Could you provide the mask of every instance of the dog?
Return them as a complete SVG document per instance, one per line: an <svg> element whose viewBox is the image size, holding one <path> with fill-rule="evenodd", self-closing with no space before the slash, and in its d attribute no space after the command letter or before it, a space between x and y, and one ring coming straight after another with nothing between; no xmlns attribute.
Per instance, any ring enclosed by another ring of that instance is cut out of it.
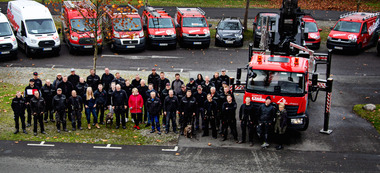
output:
<svg viewBox="0 0 380 173"><path fill-rule="evenodd" d="M187 125L184 129L184 136L188 138L192 138L193 137L192 132L192 125Z"/></svg>
<svg viewBox="0 0 380 173"><path fill-rule="evenodd" d="M105 121L106 121L106 129L109 124L111 129L112 128L113 120L113 116L114 112L113 111L112 106L109 106L109 111L110 109L109 113L107 113Z"/></svg>

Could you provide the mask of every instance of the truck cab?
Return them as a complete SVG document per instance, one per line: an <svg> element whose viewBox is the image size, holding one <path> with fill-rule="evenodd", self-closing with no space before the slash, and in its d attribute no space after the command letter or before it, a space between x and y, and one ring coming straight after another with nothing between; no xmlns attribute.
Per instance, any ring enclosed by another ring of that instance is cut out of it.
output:
<svg viewBox="0 0 380 173"><path fill-rule="evenodd" d="M338 21L332 29L328 36L327 41L327 48L335 50L358 51L368 46L376 44L376 42L379 36L377 31L379 27L379 20L375 20L379 17L380 13L351 12L341 15Z"/></svg>
<svg viewBox="0 0 380 173"><path fill-rule="evenodd" d="M111 24L106 30L108 36L110 36L110 48L112 52L119 51L129 51L134 50L141 51L145 50L146 39L144 34L142 20L136 8L129 4L127 5L111 5L107 6L107 13L104 19L105 23Z"/></svg>
<svg viewBox="0 0 380 173"><path fill-rule="evenodd" d="M59 36L60 30L57 31L54 21L50 12L48 8L38 2L25 0L20 0L18 1L9 1L8 4L7 15L12 27L14 31L18 42L18 46L24 49L27 56L42 53L47 53L55 55L59 55L61 42Z"/></svg>
<svg viewBox="0 0 380 173"><path fill-rule="evenodd" d="M284 103L288 114L288 127L299 130L306 130L308 126L308 121L309 121L307 113L308 97L309 65L310 61L306 58L290 56L254 54L250 62L249 62L246 81L247 81L245 88L246 88L244 98L249 97L254 106L258 109L259 106L264 103L267 96L270 96L272 100L275 104Z"/></svg>
<svg viewBox="0 0 380 173"><path fill-rule="evenodd" d="M321 38L320 37L320 31L321 33L322 29L318 28L318 26L315 20L315 19L308 15L306 15L302 17L302 20L305 24L305 28L304 35L305 33L304 39L305 37L306 46L311 49L319 49L320 47Z"/></svg>
<svg viewBox="0 0 380 173"><path fill-rule="evenodd" d="M97 38L95 38L94 31L90 31L94 29L90 24L95 23L96 14L89 14L89 10L85 5L91 6L92 4L86 4L81 1L64 1L62 8L63 22L62 20L63 39L66 43L68 47L71 54L75 54L77 52L93 52L95 48L94 45L96 39L99 46L99 50L102 50L102 38L100 25L99 23L99 28L97 32Z"/></svg>
<svg viewBox="0 0 380 173"><path fill-rule="evenodd" d="M179 26L177 29L177 37L181 47L190 46L200 46L206 48L208 48L210 44L210 33L209 29L212 25L208 23L206 19L206 15L204 11L198 7L199 8L178 8L177 6L177 11L175 15L175 21Z"/></svg>
<svg viewBox="0 0 380 173"><path fill-rule="evenodd" d="M277 29L279 21L280 15L276 13L272 12L259 12L255 17L253 24L253 33L254 47L259 47L259 45L261 38L261 33L262 23L267 23L266 21L262 21L262 20L266 20L267 17L269 17L271 23L273 24L269 30L271 30L275 32L278 32L278 29Z"/></svg>
<svg viewBox="0 0 380 173"><path fill-rule="evenodd" d="M174 49L176 48L177 40L176 35L176 31L173 19L172 19L166 11L162 8L155 8L147 6L144 11L143 14L144 27L146 31L147 44L152 47L152 46L157 47L170 47Z"/></svg>
<svg viewBox="0 0 380 173"><path fill-rule="evenodd" d="M14 35L11 27L8 21L8 20L4 14L0 13L0 57L8 57L17 58L17 50L18 46L17 41Z"/></svg>

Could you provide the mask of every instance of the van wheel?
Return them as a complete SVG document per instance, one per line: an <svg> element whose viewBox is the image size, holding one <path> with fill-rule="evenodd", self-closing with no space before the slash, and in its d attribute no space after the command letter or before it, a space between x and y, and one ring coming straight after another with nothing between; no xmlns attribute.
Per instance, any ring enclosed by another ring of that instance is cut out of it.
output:
<svg viewBox="0 0 380 173"><path fill-rule="evenodd" d="M69 45L68 44L69 52L71 55L75 55L76 54L73 48Z"/></svg>
<svg viewBox="0 0 380 173"><path fill-rule="evenodd" d="M25 53L28 58L30 58L32 54L31 53L27 45L25 43L24 47L25 49Z"/></svg>

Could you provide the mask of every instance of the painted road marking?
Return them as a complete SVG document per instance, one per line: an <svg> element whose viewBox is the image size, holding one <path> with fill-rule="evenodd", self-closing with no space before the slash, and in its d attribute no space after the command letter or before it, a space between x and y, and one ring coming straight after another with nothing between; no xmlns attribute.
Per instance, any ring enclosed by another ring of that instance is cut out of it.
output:
<svg viewBox="0 0 380 173"><path fill-rule="evenodd" d="M43 141L39 144L26 144L29 146L42 146L49 147L53 147L56 145L52 144L45 144L45 141Z"/></svg>
<svg viewBox="0 0 380 173"><path fill-rule="evenodd" d="M13 65L14 64L10 64L9 67L12 67Z"/></svg>
<svg viewBox="0 0 380 173"><path fill-rule="evenodd" d="M120 57L120 58L136 60L143 59L180 59L185 57L169 56L159 56L155 55L147 56L143 56L127 55L101 55L104 57Z"/></svg>
<svg viewBox="0 0 380 173"><path fill-rule="evenodd" d="M92 148L101 149L122 149L122 147L111 147L111 144L107 144L107 146L103 147L105 146L95 146Z"/></svg>
<svg viewBox="0 0 380 173"><path fill-rule="evenodd" d="M174 149L162 149L162 151L175 152L179 151L178 150L178 146L175 146Z"/></svg>

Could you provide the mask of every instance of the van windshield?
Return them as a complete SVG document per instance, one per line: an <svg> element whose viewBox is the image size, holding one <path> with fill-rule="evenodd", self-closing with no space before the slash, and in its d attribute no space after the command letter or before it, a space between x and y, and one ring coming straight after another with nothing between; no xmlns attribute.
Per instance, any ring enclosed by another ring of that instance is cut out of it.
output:
<svg viewBox="0 0 380 173"><path fill-rule="evenodd" d="M223 30L241 30L241 26L239 22L221 22L218 27L218 29Z"/></svg>
<svg viewBox="0 0 380 173"><path fill-rule="evenodd" d="M72 31L76 32L80 31L78 32L88 32L92 30L94 28L91 26L94 21L93 19L87 19L87 22L86 19L72 19L70 20L71 24L71 27Z"/></svg>
<svg viewBox="0 0 380 173"><path fill-rule="evenodd" d="M183 18L183 26L181 27L207 27L207 24L205 18L201 17L187 17Z"/></svg>
<svg viewBox="0 0 380 173"><path fill-rule="evenodd" d="M6 22L2 23L0 23L0 35L1 37L6 36L10 36L12 35L12 31L8 23Z"/></svg>
<svg viewBox="0 0 380 173"><path fill-rule="evenodd" d="M316 23L310 22L305 22L305 32L308 33L314 32L318 32L318 29Z"/></svg>
<svg viewBox="0 0 380 173"><path fill-rule="evenodd" d="M56 31L56 29L54 23L52 19L36 19L34 20L26 20L26 24L27 30L29 34L40 34L55 33Z"/></svg>
<svg viewBox="0 0 380 173"><path fill-rule="evenodd" d="M333 30L336 31L349 32L354 33L358 33L360 32L361 24L362 23L356 22L340 21L336 24L336 25Z"/></svg>
<svg viewBox="0 0 380 173"><path fill-rule="evenodd" d="M118 32L123 31L138 31L142 30L141 19L139 18L131 18L127 17L129 18L117 18L113 19L114 30Z"/></svg>
<svg viewBox="0 0 380 173"><path fill-rule="evenodd" d="M174 26L172 20L169 18L150 18L149 21L149 28L173 28Z"/></svg>

